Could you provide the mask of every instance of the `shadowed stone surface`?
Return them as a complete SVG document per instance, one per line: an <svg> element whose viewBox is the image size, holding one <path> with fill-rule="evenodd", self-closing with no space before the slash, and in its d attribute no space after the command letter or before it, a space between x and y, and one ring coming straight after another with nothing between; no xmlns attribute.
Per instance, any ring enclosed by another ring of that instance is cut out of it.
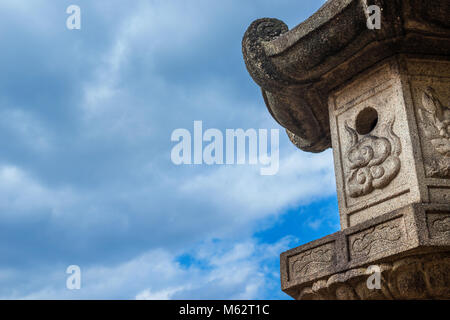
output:
<svg viewBox="0 0 450 320"><path fill-rule="evenodd" d="M307 20L290 31L281 20L264 18L252 23L243 37L243 54L249 74L261 88L267 108L276 121L285 128L291 141L303 151L319 152L333 146L339 208L342 231L283 253L281 257L281 281L283 291L298 299L450 299L450 19L450 1L400 0L330 0ZM381 270L383 288L377 290L368 289L366 282L369 265L378 265ZM371 30L366 25L369 5L377 5L382 9L381 30Z"/></svg>

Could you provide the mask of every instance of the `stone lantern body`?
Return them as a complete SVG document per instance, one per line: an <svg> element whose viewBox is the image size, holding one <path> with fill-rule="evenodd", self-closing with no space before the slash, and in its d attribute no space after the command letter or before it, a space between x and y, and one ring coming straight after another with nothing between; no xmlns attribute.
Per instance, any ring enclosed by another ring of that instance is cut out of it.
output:
<svg viewBox="0 0 450 320"><path fill-rule="evenodd" d="M450 298L450 19L450 1L446 0L329 0L318 12L290 31L282 21L267 18L253 21L243 38L243 51L248 71L261 88L267 108L276 121L285 128L291 141L303 151L320 152L332 146L334 159L341 226L341 231L281 254L281 282L283 291L297 299L377 299ZM371 4L381 8L381 29L370 29L367 25ZM381 276L381 288L372 288L366 281L375 272Z"/></svg>

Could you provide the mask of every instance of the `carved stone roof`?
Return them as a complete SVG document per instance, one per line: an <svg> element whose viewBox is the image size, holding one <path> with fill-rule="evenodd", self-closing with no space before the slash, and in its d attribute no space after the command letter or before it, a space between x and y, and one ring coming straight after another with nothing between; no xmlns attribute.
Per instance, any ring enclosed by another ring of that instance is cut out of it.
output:
<svg viewBox="0 0 450 320"><path fill-rule="evenodd" d="M276 121L285 128L292 142L303 151L320 152L331 147L328 108L328 93L332 90L381 60L399 53L406 53L450 56L450 40L449 36L450 22L450 0L329 0L311 17L291 30L280 20L268 18L260 19L253 22L245 33L242 44L245 63L250 74L254 80L262 89L264 100L269 111ZM378 5L382 10L381 30L372 30L367 27L367 3Z"/></svg>

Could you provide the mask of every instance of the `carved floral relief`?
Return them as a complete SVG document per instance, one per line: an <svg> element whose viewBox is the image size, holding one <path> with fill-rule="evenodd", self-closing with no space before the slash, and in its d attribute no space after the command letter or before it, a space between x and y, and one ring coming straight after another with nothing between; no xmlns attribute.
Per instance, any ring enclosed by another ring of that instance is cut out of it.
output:
<svg viewBox="0 0 450 320"><path fill-rule="evenodd" d="M346 153L346 185L347 193L350 197L355 198L366 195L377 189L381 189L385 187L396 177L400 170L401 165L399 157L401 150L401 145L400 140L393 131L393 126L395 118L384 125L385 137L377 136L369 134L360 139L356 131L345 123L345 128L350 136L351 142L351 146Z"/></svg>
<svg viewBox="0 0 450 320"><path fill-rule="evenodd" d="M422 93L422 104L418 111L419 117L426 137L433 147L435 151L434 156L430 159L426 159L425 168L427 176L434 177L439 177L446 178L450 177L450 107L444 106L438 98L435 90L431 87L427 87Z"/></svg>

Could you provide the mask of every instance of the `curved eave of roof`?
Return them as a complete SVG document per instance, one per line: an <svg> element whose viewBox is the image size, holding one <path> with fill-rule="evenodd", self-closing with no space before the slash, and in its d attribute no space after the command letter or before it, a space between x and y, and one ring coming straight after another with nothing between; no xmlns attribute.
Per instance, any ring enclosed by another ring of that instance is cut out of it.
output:
<svg viewBox="0 0 450 320"><path fill-rule="evenodd" d="M328 107L328 92L381 60L398 53L415 53L439 55L450 55L450 1L446 0L358 0L329 0L312 16L291 30L280 20L269 18L258 19L249 26L242 41L244 59L248 70L255 82L261 87L267 108L276 121L285 128L292 142L302 150L313 152L320 152L331 147ZM367 29L367 5L377 4L382 10L382 27L379 31Z"/></svg>

